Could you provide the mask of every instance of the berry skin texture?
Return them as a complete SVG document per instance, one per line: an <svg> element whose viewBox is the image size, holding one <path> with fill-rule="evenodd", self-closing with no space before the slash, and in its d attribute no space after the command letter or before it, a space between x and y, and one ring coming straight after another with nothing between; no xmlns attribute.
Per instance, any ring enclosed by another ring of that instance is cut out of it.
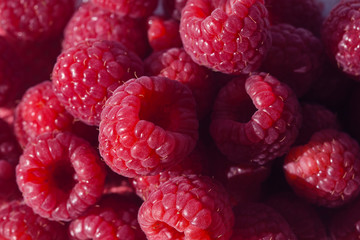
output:
<svg viewBox="0 0 360 240"><path fill-rule="evenodd" d="M178 81L186 85L192 92L197 105L198 118L201 120L210 113L213 102L215 98L215 92L214 81L211 76L210 70L195 63L183 48L171 48L169 49L155 52L148 57L144 62L145 72L150 76L154 75L166 77L170 79Z"/></svg>
<svg viewBox="0 0 360 240"><path fill-rule="evenodd" d="M145 21L125 17L121 17L115 13L97 6L91 2L83 3L79 8L72 16L64 30L64 39L62 43L63 49L67 49L85 40L92 39L97 39L117 41L121 43L129 50L133 51L141 57L144 57L149 50L149 46L146 35L147 34Z"/></svg>
<svg viewBox="0 0 360 240"><path fill-rule="evenodd" d="M285 84L279 81L274 77L265 73L250 75L247 79L243 77L237 77L231 81L221 89L214 104L210 129L211 135L220 151L232 161L248 165L258 164L263 165L285 154L296 139L301 123L302 117L298 100L292 90Z"/></svg>
<svg viewBox="0 0 360 240"><path fill-rule="evenodd" d="M121 175L128 177L136 177L140 175L154 175L169 168L183 160L195 147L198 137L198 121L196 116L195 101L190 90L182 84L164 77L148 77L144 76L137 79L132 79L127 82L115 90L113 94L105 103L101 116L99 139L99 147L100 153L108 166L114 171Z"/></svg>
<svg viewBox="0 0 360 240"><path fill-rule="evenodd" d="M34 139L39 135L46 132L57 131L63 131L70 130L73 122L73 117L66 111L64 106L61 105L53 90L52 81L45 81L28 89L17 106L15 112L14 131L21 146L25 147L28 142Z"/></svg>
<svg viewBox="0 0 360 240"><path fill-rule="evenodd" d="M58 133L44 133L26 146L18 164L16 168L16 173L17 183L27 205L31 207L35 213L45 218L56 221L70 221L78 217L82 214L91 206L95 204L103 193L105 178L105 171L103 166L95 149L86 141L68 132L62 132Z"/></svg>
<svg viewBox="0 0 360 240"><path fill-rule="evenodd" d="M0 1L0 25L6 36L23 41L40 41L49 39L61 35L62 32L67 22L73 13L74 9L74 4L73 0L13 0L9 1Z"/></svg>
<svg viewBox="0 0 360 240"><path fill-rule="evenodd" d="M180 26L180 33L184 48L196 63L207 67L213 70L229 74L246 74L257 70L271 45L271 37L269 31L268 13L263 0L253 0L245 1L241 0L229 1L188 0L182 12Z"/></svg>
<svg viewBox="0 0 360 240"><path fill-rule="evenodd" d="M147 240L139 225L137 219L137 215L139 207L129 199L124 196L117 194L105 194L97 204L92 207L84 214L80 217L72 221L69 226L70 235L76 240L85 240L89 239L98 240L106 239L129 240Z"/></svg>
<svg viewBox="0 0 360 240"><path fill-rule="evenodd" d="M315 133L307 144L297 147L292 148L285 158L284 165L285 176L287 181L297 195L317 205L328 207L337 207L345 204L355 198L360 192L360 148L357 142L344 132L332 129L325 129Z"/></svg>
<svg viewBox="0 0 360 240"><path fill-rule="evenodd" d="M22 239L31 240L44 240L48 239L57 240L65 240L69 238L66 235L66 229L64 225L58 222L49 221L49 220L41 217L34 213L31 208L27 206L24 202L15 200L8 203L2 204L0 207L0 238L3 240L18 240Z"/></svg>
<svg viewBox="0 0 360 240"><path fill-rule="evenodd" d="M231 240L263 240L268 239L291 240L295 240L297 239L290 227L284 218L276 211L270 207L264 204L260 203L248 203L238 205L234 210L235 216L235 220L234 231Z"/></svg>
<svg viewBox="0 0 360 240"><path fill-rule="evenodd" d="M356 79L359 79L360 71L360 50L358 46L360 42L360 35L359 31L360 27L360 15L359 4L357 0L345 0L338 3L332 10L324 22L322 30L322 36L325 47L330 58L346 73L352 76Z"/></svg>
<svg viewBox="0 0 360 240"><path fill-rule="evenodd" d="M114 41L102 40L89 40L80 43L74 47L66 50L59 56L53 70L52 79L54 91L61 104L63 104L68 112L78 119L89 125L99 126L100 121L100 115L105 102L115 89L129 79L143 75L143 65L141 59L134 53L128 50L120 43Z"/></svg>
<svg viewBox="0 0 360 240"><path fill-rule="evenodd" d="M101 7L109 10L119 15L120 16L127 16L133 18L143 18L151 15L151 14L155 9L158 3L158 0L92 0L95 4Z"/></svg>
<svg viewBox="0 0 360 240"><path fill-rule="evenodd" d="M139 210L138 219L140 225L149 240L161 239L162 240L190 240L194 239L203 240L226 240L230 239L234 222L234 215L229 200L228 194L219 184L209 177L193 175L175 177L160 185L158 189L150 195L148 199L142 205Z"/></svg>
<svg viewBox="0 0 360 240"><path fill-rule="evenodd" d="M280 81L284 82L291 87L299 98L309 91L312 84L320 75L322 70L323 52L323 47L320 40L309 31L303 28L297 28L287 24L279 24L271 26L270 30L272 38L272 45L261 66L262 71L267 72L277 77Z"/></svg>

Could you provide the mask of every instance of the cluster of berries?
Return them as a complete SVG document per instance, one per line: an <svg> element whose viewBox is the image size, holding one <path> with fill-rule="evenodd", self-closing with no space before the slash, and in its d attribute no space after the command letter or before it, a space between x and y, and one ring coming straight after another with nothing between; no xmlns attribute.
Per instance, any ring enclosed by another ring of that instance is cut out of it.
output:
<svg viewBox="0 0 360 240"><path fill-rule="evenodd" d="M340 0L330 8L315 0L28 0L1 0L0 5L0 239L13 240L27 239L82 240L90 239L151 240L241 240L282 239L293 240L360 239L360 201L360 93L360 0Z"/></svg>

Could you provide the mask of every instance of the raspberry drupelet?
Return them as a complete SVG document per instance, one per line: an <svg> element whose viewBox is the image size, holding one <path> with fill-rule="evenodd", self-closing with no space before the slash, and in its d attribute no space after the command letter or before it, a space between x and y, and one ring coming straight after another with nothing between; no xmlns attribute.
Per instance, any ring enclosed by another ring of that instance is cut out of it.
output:
<svg viewBox="0 0 360 240"><path fill-rule="evenodd" d="M324 129L315 133L307 144L292 148L287 155L284 162L284 168L286 179L296 194L309 201L320 206L331 207L337 207L345 204L358 196L360 192L360 148L358 143L347 134L338 130L332 129Z"/></svg>
<svg viewBox="0 0 360 240"><path fill-rule="evenodd" d="M348 74L359 80L360 72L360 48L358 47L360 40L359 34L360 24L360 17L359 2L356 0L342 0L332 10L327 18L325 19L322 30L322 38L329 57L336 63L338 67Z"/></svg>
<svg viewBox="0 0 360 240"><path fill-rule="evenodd" d="M235 162L249 165L258 164L263 165L285 154L296 139L301 123L302 118L300 105L294 93L286 84L279 81L274 77L265 73L250 75L248 78L240 77L235 78L221 89L214 104L210 129L211 135L220 151L230 160Z"/></svg>
<svg viewBox="0 0 360 240"><path fill-rule="evenodd" d="M52 79L54 91L61 104L63 104L68 112L78 119L89 125L93 125L98 126L102 109L105 102L115 89L131 78L137 77L143 75L143 64L140 58L134 53L130 51L119 42L104 40L88 40L78 44L75 46L64 51L59 56L52 72Z"/></svg>
<svg viewBox="0 0 360 240"><path fill-rule="evenodd" d="M182 176L173 178L160 185L158 189L152 193L139 209L138 218L139 224L149 240L161 239L162 240L179 240L206 239L229 240L232 233L232 229L234 222L234 215L230 203L228 194L221 185L209 177L192 175Z"/></svg>
<svg viewBox="0 0 360 240"><path fill-rule="evenodd" d="M155 9L158 3L158 0L92 0L95 4L101 7L109 10L121 16L127 16L133 18L145 18L151 15L151 14Z"/></svg>
<svg viewBox="0 0 360 240"><path fill-rule="evenodd" d="M35 213L45 218L56 221L70 221L78 217L85 212L88 208L96 203L103 193L105 178L105 171L101 161L97 152L87 141L76 136L68 132L62 132L56 133L44 133L26 146L18 164L16 168L16 173L17 183L27 205L31 207Z"/></svg>
<svg viewBox="0 0 360 240"><path fill-rule="evenodd" d="M5 32L5 36L22 41L41 41L60 36L67 22L73 13L74 9L74 0L25 0L27 1L19 0L5 0L0 2L0 23L1 29Z"/></svg>
<svg viewBox="0 0 360 240"><path fill-rule="evenodd" d="M39 135L45 132L58 131L68 131L71 129L73 118L65 109L65 107L61 105L53 90L53 87L51 81L45 81L28 89L17 106L15 112L14 131L21 146L25 147L28 142L34 139Z"/></svg>
<svg viewBox="0 0 360 240"><path fill-rule="evenodd" d="M109 239L126 240L146 240L145 235L138 224L137 217L139 206L133 202L131 198L118 194L105 194L96 205L92 206L88 211L78 218L72 221L69 226L69 231L74 240L86 240L90 239L97 240Z"/></svg>
<svg viewBox="0 0 360 240"><path fill-rule="evenodd" d="M192 92L196 102L196 106L199 120L202 120L206 115L210 113L213 102L216 96L215 89L215 81L212 77L211 71L208 69L195 63L183 48L172 48L162 51L156 51L144 60L145 73L151 76L154 75L166 77L173 80L179 81L189 87Z"/></svg>
<svg viewBox="0 0 360 240"><path fill-rule="evenodd" d="M210 68L215 71L218 71L229 74L249 73L257 70L271 45L271 37L269 31L268 13L263 0L253 0L245 1L241 0L229 1L193 0L188 0L182 12L180 26L180 33L184 48L196 63Z"/></svg>
<svg viewBox="0 0 360 240"><path fill-rule="evenodd" d="M20 239L33 240L42 240L46 239L59 240L68 240L67 230L64 224L57 222L51 221L40 216L34 213L32 209L25 204L24 202L15 200L8 203L2 204L0 207L0 239L5 240L16 240Z"/></svg>
<svg viewBox="0 0 360 240"><path fill-rule="evenodd" d="M115 90L113 94L105 103L101 116L99 139L99 146L100 154L111 169L121 175L128 177L135 177L141 175L154 175L169 168L183 160L195 147L198 137L198 123L195 106L195 101L190 90L183 84L169 79L165 77L150 77L144 76L137 79L132 79L127 82Z"/></svg>
<svg viewBox="0 0 360 240"><path fill-rule="evenodd" d="M73 14L64 31L64 38L62 44L63 49L67 49L85 40L92 39L97 39L117 41L123 44L128 49L136 53L143 58L150 49L147 39L146 24L144 20L118 16L117 14L97 6L91 2L87 2L82 4L77 11Z"/></svg>

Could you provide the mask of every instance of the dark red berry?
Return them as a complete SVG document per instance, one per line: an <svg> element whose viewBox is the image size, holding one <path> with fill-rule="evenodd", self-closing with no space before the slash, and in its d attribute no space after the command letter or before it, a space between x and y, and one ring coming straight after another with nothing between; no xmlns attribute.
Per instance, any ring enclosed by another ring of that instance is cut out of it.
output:
<svg viewBox="0 0 360 240"><path fill-rule="evenodd" d="M251 0L245 1L241 0L229 1L188 0L182 11L180 26L180 32L184 48L196 63L210 68L214 70L230 74L249 73L257 70L271 45L271 37L269 31L268 13L263 0Z"/></svg>
<svg viewBox="0 0 360 240"><path fill-rule="evenodd" d="M323 206L330 207L335 207L343 205L355 198L360 192L360 149L359 144L346 133L333 129L326 129L317 132L313 135L308 143L302 146L292 148L285 158L284 167L285 175L288 182L298 195L313 203Z"/></svg>
<svg viewBox="0 0 360 240"><path fill-rule="evenodd" d="M152 193L139 209L138 218L139 224L149 240L162 239L160 240L201 239L208 239L229 240L232 233L234 218L228 195L222 187L212 179L208 177L192 175L175 177L160 185L158 189Z"/></svg>
<svg viewBox="0 0 360 240"><path fill-rule="evenodd" d="M59 56L52 72L52 80L55 93L68 112L88 125L98 125L100 121L100 115L105 102L115 89L129 79L143 75L143 67L141 59L134 53L128 50L119 42L104 40L89 40L80 43L74 47L66 50Z"/></svg>
<svg viewBox="0 0 360 240"><path fill-rule="evenodd" d="M153 175L168 169L181 161L192 151L196 144L198 137L198 121L196 116L195 101L190 90L184 85L176 81L163 77L143 77L133 79L116 89L112 96L106 101L105 106L101 114L99 141L99 150L106 163L116 172L127 177L135 177L141 175Z"/></svg>
<svg viewBox="0 0 360 240"><path fill-rule="evenodd" d="M248 78L240 77L234 79L221 89L214 104L210 129L211 134L217 146L223 154L227 156L229 160L244 164L259 164L263 165L285 154L296 139L301 123L302 117L298 100L292 90L285 84L279 81L274 77L268 74L261 73L249 76Z"/></svg>
<svg viewBox="0 0 360 240"><path fill-rule="evenodd" d="M16 170L17 183L23 195L26 204L30 206L34 212L45 218L57 221L69 221L78 217L98 201L103 192L105 177L105 172L102 164L96 151L87 141L67 132L53 133L44 133L26 146L18 164Z"/></svg>
<svg viewBox="0 0 360 240"><path fill-rule="evenodd" d="M92 0L95 4L116 13L121 16L126 16L134 18L143 18L149 16L155 9L158 3L158 0Z"/></svg>

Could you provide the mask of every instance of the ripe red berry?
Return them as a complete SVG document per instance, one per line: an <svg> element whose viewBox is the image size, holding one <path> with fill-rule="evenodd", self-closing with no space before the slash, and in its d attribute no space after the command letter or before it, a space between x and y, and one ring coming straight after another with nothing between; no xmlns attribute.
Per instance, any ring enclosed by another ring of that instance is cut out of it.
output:
<svg viewBox="0 0 360 240"><path fill-rule="evenodd" d="M271 45L271 37L269 31L268 13L263 0L253 0L245 1L241 0L229 1L188 0L182 12L180 26L180 32L184 48L196 63L210 68L214 70L230 74L249 73L257 70Z"/></svg>
<svg viewBox="0 0 360 240"><path fill-rule="evenodd" d="M100 115L105 102L115 89L129 79L143 75L143 67L141 59L134 53L128 50L119 42L104 40L89 40L80 43L75 46L64 51L58 58L53 70L52 79L54 91L60 101L65 107L68 112L88 125L98 125L100 121Z"/></svg>
<svg viewBox="0 0 360 240"><path fill-rule="evenodd" d="M87 141L67 132L53 133L44 133L26 146L18 164L16 170L17 183L23 195L26 204L32 208L34 212L45 218L57 221L69 221L76 218L85 212L89 207L97 202L103 192L105 177L105 172L102 164L96 151Z"/></svg>
<svg viewBox="0 0 360 240"><path fill-rule="evenodd" d="M346 133L333 129L326 129L317 132L313 135L308 143L302 146L292 148L285 158L284 167L285 175L288 182L297 194L311 202L322 206L331 207L337 207L345 204L355 198L360 192L360 149L359 144Z"/></svg>
<svg viewBox="0 0 360 240"><path fill-rule="evenodd" d="M173 178L160 185L158 189L150 195L148 199L142 205L139 210L138 219L140 225L149 240L162 239L174 240L187 239L210 239L227 240L231 237L234 218L228 195L224 189L216 182L212 179L208 177L192 175L182 176Z"/></svg>
<svg viewBox="0 0 360 240"><path fill-rule="evenodd" d="M211 134L219 150L232 161L248 165L251 164L259 164L263 165L285 154L296 139L301 123L302 117L298 100L292 90L285 84L279 81L274 77L265 73L250 75L248 78L240 77L235 78L221 89L214 104L210 129Z"/></svg>
<svg viewBox="0 0 360 240"><path fill-rule="evenodd" d="M155 9L158 3L158 0L92 0L94 3L101 7L109 10L121 16L127 16L133 18L143 18L149 16Z"/></svg>
<svg viewBox="0 0 360 240"><path fill-rule="evenodd" d="M198 137L198 122L195 109L195 101L190 90L182 84L164 77L144 77L133 79L116 89L112 96L106 101L105 106L101 114L99 141L99 150L106 163L116 172L127 177L135 177L141 175L153 175L168 169L181 161L192 151L196 144Z"/></svg>

